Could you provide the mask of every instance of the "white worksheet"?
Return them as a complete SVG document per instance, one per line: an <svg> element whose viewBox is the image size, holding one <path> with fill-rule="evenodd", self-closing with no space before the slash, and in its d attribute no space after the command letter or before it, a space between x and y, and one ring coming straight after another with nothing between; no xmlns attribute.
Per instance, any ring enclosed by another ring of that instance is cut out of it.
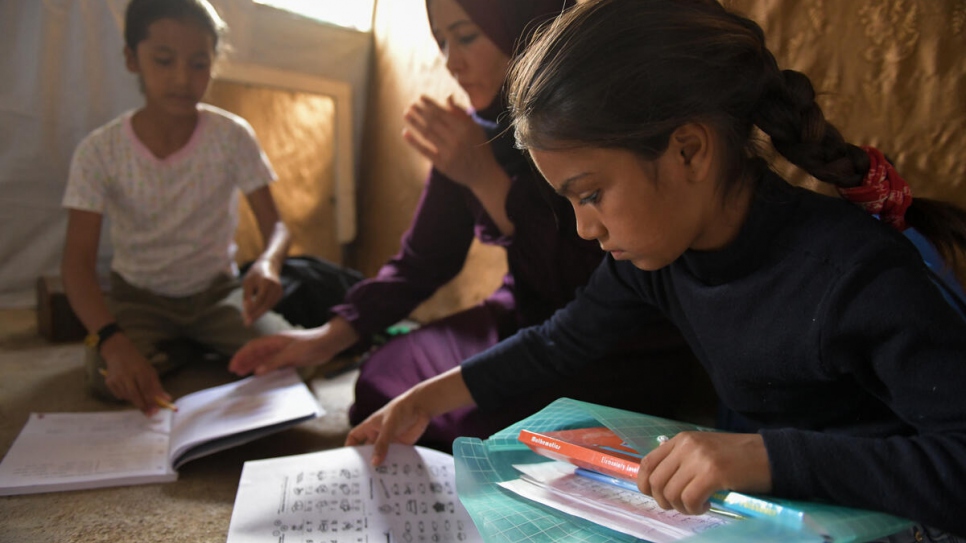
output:
<svg viewBox="0 0 966 543"><path fill-rule="evenodd" d="M246 462L242 472L226 543L412 543L483 542L479 534L456 494L453 456L430 449L393 444L383 465L375 468L371 464L372 446L348 447L301 455Z"/></svg>

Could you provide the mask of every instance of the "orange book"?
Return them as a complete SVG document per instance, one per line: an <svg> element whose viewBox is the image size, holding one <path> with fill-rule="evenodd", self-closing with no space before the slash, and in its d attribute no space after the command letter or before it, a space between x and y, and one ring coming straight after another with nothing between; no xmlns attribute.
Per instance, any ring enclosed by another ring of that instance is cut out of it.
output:
<svg viewBox="0 0 966 543"><path fill-rule="evenodd" d="M605 427L586 428L538 433L522 429L518 439L529 447L536 453L546 457L570 463L581 468L632 481L636 481L642 455L622 440L616 433Z"/></svg>

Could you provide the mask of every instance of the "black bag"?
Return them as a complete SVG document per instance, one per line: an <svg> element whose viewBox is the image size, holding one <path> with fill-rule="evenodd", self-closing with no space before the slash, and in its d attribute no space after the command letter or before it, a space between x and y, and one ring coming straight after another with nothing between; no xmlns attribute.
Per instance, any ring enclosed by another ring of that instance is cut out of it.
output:
<svg viewBox="0 0 966 543"><path fill-rule="evenodd" d="M323 259L311 256L295 256L284 259L280 274L280 278L283 289L283 296L273 310L283 316L289 323L307 328L311 328L323 325L332 317L330 308L343 302L345 296L352 285L365 278L358 270L340 266ZM242 278L253 263L249 262L240 268Z"/></svg>

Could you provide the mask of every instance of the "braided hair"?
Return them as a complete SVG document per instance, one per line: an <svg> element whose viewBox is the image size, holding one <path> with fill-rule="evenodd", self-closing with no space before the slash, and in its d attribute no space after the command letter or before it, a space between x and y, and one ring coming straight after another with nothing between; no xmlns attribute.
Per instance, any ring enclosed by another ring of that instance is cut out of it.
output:
<svg viewBox="0 0 966 543"><path fill-rule="evenodd" d="M866 151L846 141L838 130L825 119L808 76L793 70L782 70L766 46L764 33L756 22L724 9L716 0L591 0L570 10L540 32L525 54L516 60L510 73L509 98L517 144L522 148L551 149L581 146L627 149L651 160L663 154L675 129L689 122L703 122L714 128L725 148L721 181L726 194L738 184L755 182L765 165L760 138L755 138L755 126L769 137L774 148L789 161L821 181L843 188L859 186L871 165ZM951 263L959 250L966 249L966 211L939 201L916 198L905 214L905 222L921 231Z"/></svg>

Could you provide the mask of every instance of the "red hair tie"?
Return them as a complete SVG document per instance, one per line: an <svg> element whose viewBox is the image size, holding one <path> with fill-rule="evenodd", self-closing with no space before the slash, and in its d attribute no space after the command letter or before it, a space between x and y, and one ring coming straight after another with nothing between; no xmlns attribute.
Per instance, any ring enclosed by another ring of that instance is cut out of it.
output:
<svg viewBox="0 0 966 543"><path fill-rule="evenodd" d="M868 154L870 161L870 167L860 186L849 188L838 188L839 194L848 200L858 205L871 214L879 215L880 220L900 231L906 230L907 226L904 216L906 211L912 202L911 189L905 181L879 150L870 146L860 147Z"/></svg>

